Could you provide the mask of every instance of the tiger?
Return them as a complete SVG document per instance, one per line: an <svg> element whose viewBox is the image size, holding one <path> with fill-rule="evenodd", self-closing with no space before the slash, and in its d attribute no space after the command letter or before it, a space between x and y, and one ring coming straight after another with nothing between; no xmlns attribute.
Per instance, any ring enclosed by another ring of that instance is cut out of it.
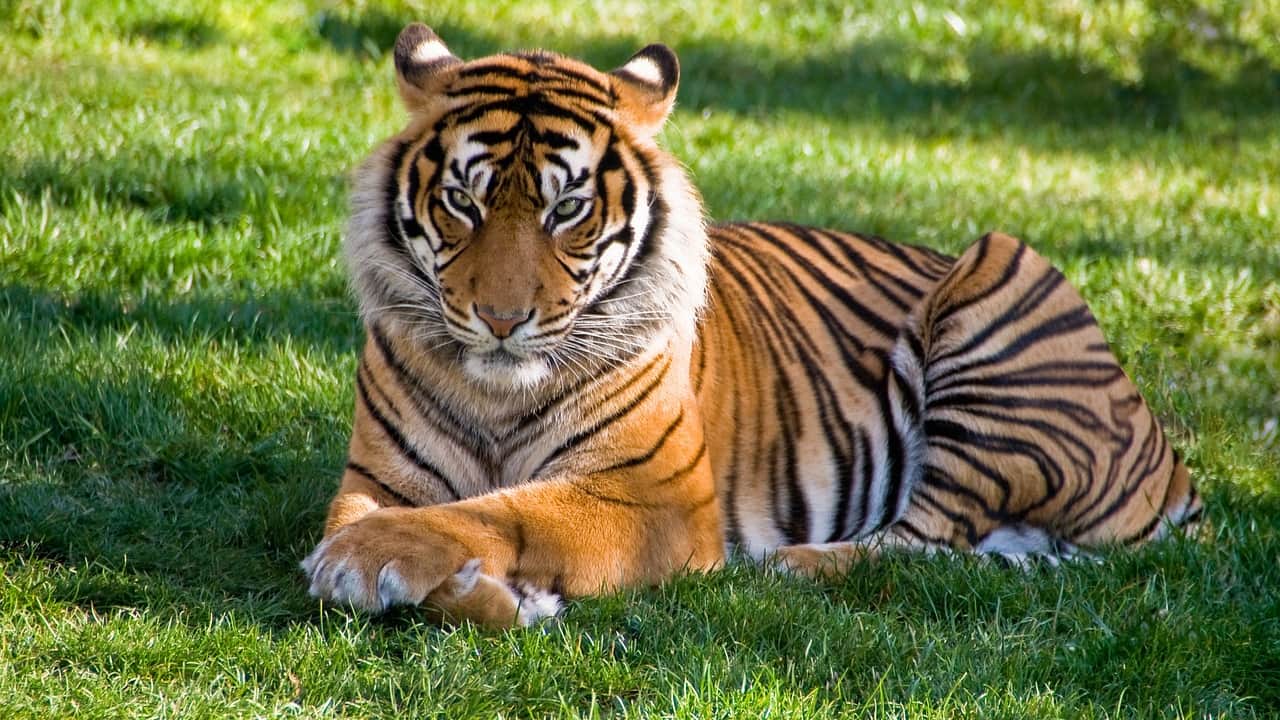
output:
<svg viewBox="0 0 1280 720"><path fill-rule="evenodd" d="M1083 298L1052 265L1019 239L992 231L955 256L872 236L779 223L710 224L688 172L656 139L674 105L679 78L678 57L664 44L648 45L609 73L549 51L519 51L462 61L429 27L415 22L400 32L393 49L397 87L410 120L354 171L345 253L367 338L358 360L350 452L318 544L302 562L312 597L374 613L399 605L423 606L447 619L495 627L525 626L559 614L565 600L663 582L680 573L710 571L740 557L799 575L836 578L888 549L976 553L1020 562L1143 544L1194 524L1204 509L1186 466L1115 357Z"/></svg>

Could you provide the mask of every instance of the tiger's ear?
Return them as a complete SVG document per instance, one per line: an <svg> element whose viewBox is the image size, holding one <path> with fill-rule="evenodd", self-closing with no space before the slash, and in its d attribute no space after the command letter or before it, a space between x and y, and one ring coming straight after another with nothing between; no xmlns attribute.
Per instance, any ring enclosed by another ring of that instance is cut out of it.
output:
<svg viewBox="0 0 1280 720"><path fill-rule="evenodd" d="M397 37L394 49L394 60L399 91L406 108L412 113L424 109L452 76L455 69L462 64L462 60L453 55L433 30L421 23L412 23L404 28Z"/></svg>
<svg viewBox="0 0 1280 720"><path fill-rule="evenodd" d="M610 73L617 100L616 108L625 122L634 130L646 137L652 137L660 130L675 101L679 79L679 64L675 53L667 46L660 44L651 44L635 54L623 65Z"/></svg>

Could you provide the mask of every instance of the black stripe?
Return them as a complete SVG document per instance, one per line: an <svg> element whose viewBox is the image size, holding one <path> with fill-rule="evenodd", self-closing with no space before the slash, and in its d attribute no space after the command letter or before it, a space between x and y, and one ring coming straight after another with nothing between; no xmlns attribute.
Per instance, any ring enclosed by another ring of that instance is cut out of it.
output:
<svg viewBox="0 0 1280 720"><path fill-rule="evenodd" d="M595 113L578 113L564 106L554 104L544 97L533 95L510 98L504 98L462 107L454 111L451 116L452 123L463 125L495 112L509 112L518 116L527 121L530 116L541 116L562 119L573 123L588 134L592 134L602 122L600 117Z"/></svg>
<svg viewBox="0 0 1280 720"><path fill-rule="evenodd" d="M357 378L365 377L366 381L372 388L397 421L403 422L403 417L400 411L387 393L381 387L365 362L360 362L357 371Z"/></svg>
<svg viewBox="0 0 1280 720"><path fill-rule="evenodd" d="M972 519L965 513L954 510L954 502L943 502L934 497L930 489L932 488L967 496L981 504L982 499L944 475L940 468L927 464L924 475L924 483L913 493L913 499L918 500L919 506L925 507L927 512L935 512L963 529L966 540L972 548L978 543L978 535Z"/></svg>
<svg viewBox="0 0 1280 720"><path fill-rule="evenodd" d="M869 325L883 336L892 337L896 336L898 329L896 324L888 321L857 298L846 288L842 287L836 283L825 273L808 259L794 252L789 252L784 241L768 226L755 224L746 227L752 232L786 253L788 260L804 269L809 277L816 281L825 290L849 309L863 322Z"/></svg>
<svg viewBox="0 0 1280 720"><path fill-rule="evenodd" d="M951 544L944 538L938 537L927 534L906 519L902 519L893 525L891 530L899 530L909 535L918 543L945 546Z"/></svg>
<svg viewBox="0 0 1280 720"><path fill-rule="evenodd" d="M931 418L925 421L925 432L931 445L948 452L1000 488L1003 497L998 508L987 508L992 512L998 512L1001 517L1010 517L1009 502L1012 492L1008 478L998 468L996 464L1000 455L1013 455L1029 459L1036 467L1046 484L1044 491L1045 495L1054 496L1065 486L1066 473L1039 445L1015 437L990 433L980 433L976 429L946 420ZM996 455L982 459L970 451L987 451ZM1019 519L1027 511L1020 507L1016 514Z"/></svg>
<svg viewBox="0 0 1280 720"><path fill-rule="evenodd" d="M654 458L685 418L683 408L673 422L663 432L648 451L638 456L630 458L596 472L604 473L611 472L640 465Z"/></svg>
<svg viewBox="0 0 1280 720"><path fill-rule="evenodd" d="M955 258L938 252L930 248L907 243L891 242L877 235L856 235L859 239L880 251L892 256L912 271L935 282L940 279L954 266ZM918 260L933 266L924 267ZM919 258L914 257L912 253L919 254Z"/></svg>
<svg viewBox="0 0 1280 720"><path fill-rule="evenodd" d="M778 489L786 491L786 502L778 504L788 510L785 518L778 516L780 527L791 544L809 541L810 511L800 480L798 469L798 455L794 440L800 436L800 414L791 383L780 380L774 383L775 404L779 409L781 430L774 442L775 451L780 445L781 455L777 460L781 467L775 466L775 478L781 477L784 481Z"/></svg>
<svg viewBox="0 0 1280 720"><path fill-rule="evenodd" d="M963 344L944 353L930 358L933 363L968 353L1002 329L1029 316L1036 311L1044 307L1043 301L1065 281L1064 277L1050 267L1031 286L1016 297L1002 314L989 320L983 329L967 338ZM945 305L931 321L935 327L941 324L964 308L978 301L974 300L954 305ZM1048 320L1037 323L1036 331L1042 326L1053 322L1064 315L1078 314L1083 307L1077 307ZM981 299L987 299L999 291L995 288L987 288L980 293Z"/></svg>
<svg viewBox="0 0 1280 720"><path fill-rule="evenodd" d="M790 361L796 360L797 348L805 348L812 354L820 354L811 337L799 331L800 322L783 322L795 319L790 309L793 303L776 279L769 277L768 271L749 245L740 238L725 234L718 237L724 242L721 250L719 267L738 284L741 296L745 298L760 298L760 302L777 310L761 313L755 305L742 315L742 321L755 331L756 339L764 344L775 360L780 356ZM774 364L781 368L781 363Z"/></svg>
<svg viewBox="0 0 1280 720"><path fill-rule="evenodd" d="M418 408L421 415L433 422L435 428L458 445L469 450L479 459L486 456L483 451L493 446L496 440L473 422L468 422L455 413L451 405L434 393L420 378L406 367L379 324L374 323L369 326L369 333L387 365L395 375L399 384L408 388L413 398L418 401Z"/></svg>
<svg viewBox="0 0 1280 720"><path fill-rule="evenodd" d="M637 407L661 384L672 364L671 358L667 356L666 361L654 379L639 392L636 396L602 420L595 423L590 427L576 433L564 442L552 452L533 476L537 477L542 468L546 466L549 462L574 449L587 440L629 413ZM636 376L642 375L644 370Z"/></svg>
<svg viewBox="0 0 1280 720"><path fill-rule="evenodd" d="M407 260L409 256L408 244L404 234L399 203L400 188L398 177L404 158L410 147L410 143L405 142L398 145L392 155L390 165L392 171L385 190L386 194L385 203L386 212L385 221L385 242L393 253Z"/></svg>
<svg viewBox="0 0 1280 720"><path fill-rule="evenodd" d="M580 145L579 141L572 137L550 129L537 130L532 139L538 142L549 146L554 150L560 150L566 148L579 149Z"/></svg>
<svg viewBox="0 0 1280 720"><path fill-rule="evenodd" d="M685 465L670 475L655 482L656 486L668 485L675 481L683 478L693 472L693 471L707 454L707 448L704 442L699 447L699 449L692 459Z"/></svg>
<svg viewBox="0 0 1280 720"><path fill-rule="evenodd" d="M536 58L528 54L513 53L489 62L483 62L464 67L457 72L458 79L483 78L487 77L506 78L526 83L531 79L546 81L545 73L550 73L582 83L597 91L607 99L611 93L607 85L594 78L561 65L545 65L540 57ZM538 71L531 72L524 68L512 66L509 62L510 58L518 58L522 60L534 62L540 66Z"/></svg>
<svg viewBox="0 0 1280 720"><path fill-rule="evenodd" d="M515 87L489 83L478 83L471 85L467 85L451 88L445 93L446 97L455 98L475 94L490 94L510 96L514 96L519 89Z"/></svg>
<svg viewBox="0 0 1280 720"><path fill-rule="evenodd" d="M612 100L613 92L611 87L596 77L581 72L562 64L542 68L543 70L583 84L600 93L605 98L604 103L609 104Z"/></svg>
<svg viewBox="0 0 1280 720"><path fill-rule="evenodd" d="M1096 461L1095 453L1089 441L1070 432L1060 423L1014 415L1007 415L987 410L979 409L976 404L965 408L962 412L966 415L1033 430L1053 442L1075 465L1079 476L1084 477L1089 474ZM1109 433L1105 433L1104 428L1086 428L1093 442L1103 446L1110 442Z"/></svg>
<svg viewBox="0 0 1280 720"><path fill-rule="evenodd" d="M490 146L506 143L514 143L521 131L521 124L518 122L506 131L488 130L477 131L467 136L467 141L473 142Z"/></svg>
<svg viewBox="0 0 1280 720"><path fill-rule="evenodd" d="M925 289L912 284L905 279L886 272L876 264L869 262L865 256L856 249L850 239L858 236L845 236L791 224L783 224L779 226L788 230L820 254L831 266L840 267L844 264L822 243L823 238L830 241L839 249L844 257L854 268L862 277L879 291L881 296L896 306L905 313L915 305L915 301L924 295ZM905 300L900 297L883 282L881 278L887 280L911 296L912 300Z"/></svg>
<svg viewBox="0 0 1280 720"><path fill-rule="evenodd" d="M363 466L352 461L348 461L346 465L346 469L355 473L374 483L383 491L390 496L396 501L402 505L412 507L417 505L411 500L374 475L370 470Z"/></svg>
<svg viewBox="0 0 1280 720"><path fill-rule="evenodd" d="M435 476L450 493L454 500L461 500L461 495L445 475L433 464L423 457L412 447L404 436L377 408L371 401L366 386L358 373L357 375L357 387L360 398L371 415L404 456L420 469Z"/></svg>
<svg viewBox="0 0 1280 720"><path fill-rule="evenodd" d="M951 315L974 304L985 300L1000 291L1011 282L1016 275L1020 263L1028 248L1025 244L1020 244L1012 257L1006 261L1002 273L993 284L990 284L970 299L956 302L939 309L939 313L932 319L935 325L941 322ZM954 275L947 279L948 290L962 279L969 277L986 262L990 247L990 236L983 236L976 245L976 256L973 261L965 270L963 275Z"/></svg>
<svg viewBox="0 0 1280 720"><path fill-rule="evenodd" d="M943 378L937 379L930 387L931 395L942 393L956 385L993 388L1070 387L1099 388L1112 383L1123 374L1123 370L1113 362L1096 362L1052 361L1008 369L1001 369L999 373L986 376L967 376L960 370L949 371ZM982 369L983 365L979 363L970 366L975 369Z"/></svg>

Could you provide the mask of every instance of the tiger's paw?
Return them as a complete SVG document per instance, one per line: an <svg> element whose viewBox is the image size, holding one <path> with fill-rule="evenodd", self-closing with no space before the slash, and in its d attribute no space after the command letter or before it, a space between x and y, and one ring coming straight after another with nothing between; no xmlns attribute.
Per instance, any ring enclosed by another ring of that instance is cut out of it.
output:
<svg viewBox="0 0 1280 720"><path fill-rule="evenodd" d="M456 621L468 620L490 628L527 627L556 616L562 608L560 596L525 583L511 584L504 580L482 572L479 559L466 562L460 571L451 577L426 599L427 603L442 610L447 618Z"/></svg>
<svg viewBox="0 0 1280 720"><path fill-rule="evenodd" d="M395 605L418 605L439 588L472 585L479 566L472 570L465 548L451 538L435 532L411 512L384 509L373 512L324 539L300 564L310 580L309 592L312 596L331 603L347 605L373 613L380 613Z"/></svg>
<svg viewBox="0 0 1280 720"><path fill-rule="evenodd" d="M525 627L539 623L557 617L563 608L562 600L558 594L522 583L514 588L520 597L516 619L516 624Z"/></svg>
<svg viewBox="0 0 1280 720"><path fill-rule="evenodd" d="M814 579L831 579L840 577L848 573L855 563L879 553L879 546L848 542L834 542L787 545L778 548L770 558L770 565L776 569L788 574Z"/></svg>
<svg viewBox="0 0 1280 720"><path fill-rule="evenodd" d="M418 510L386 509L374 511L323 540L300 564L310 580L309 594L326 602L351 606L372 613L380 613L396 605L431 605L453 621L469 620L488 627L528 626L558 614L562 606L558 595L524 584L513 585L505 579L485 572L483 561L446 534L433 530L428 515Z"/></svg>

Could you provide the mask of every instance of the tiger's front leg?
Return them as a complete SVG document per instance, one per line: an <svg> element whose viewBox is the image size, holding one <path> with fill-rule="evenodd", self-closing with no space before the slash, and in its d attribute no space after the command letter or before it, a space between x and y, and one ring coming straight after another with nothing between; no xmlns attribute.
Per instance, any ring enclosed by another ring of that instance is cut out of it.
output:
<svg viewBox="0 0 1280 720"><path fill-rule="evenodd" d="M679 422L688 432L670 432L646 451L643 444L630 449L618 436L644 437L634 428L618 427L618 433L604 436L602 445L573 464L598 468L581 474L564 471L554 477L454 502L424 507L377 507L375 499L353 488L335 498L326 537L303 562L315 597L378 613L394 605L428 603L451 617L499 627L532 622L558 609L548 590L572 597L660 581L679 571L710 569L723 561L723 551L718 502L698 423ZM599 450L621 446L624 452Z"/></svg>
<svg viewBox="0 0 1280 720"><path fill-rule="evenodd" d="M559 602L553 593L514 587L500 576L484 571L504 564L501 556L485 562L478 554L485 551L479 544L461 541L450 529L454 524L436 508L386 508L371 510L359 520L332 531L302 563L311 580L311 595L376 613L395 605L418 605L430 598L432 605L453 620L469 619L488 626L528 625L559 611ZM489 554L500 554L503 542L493 543Z"/></svg>

